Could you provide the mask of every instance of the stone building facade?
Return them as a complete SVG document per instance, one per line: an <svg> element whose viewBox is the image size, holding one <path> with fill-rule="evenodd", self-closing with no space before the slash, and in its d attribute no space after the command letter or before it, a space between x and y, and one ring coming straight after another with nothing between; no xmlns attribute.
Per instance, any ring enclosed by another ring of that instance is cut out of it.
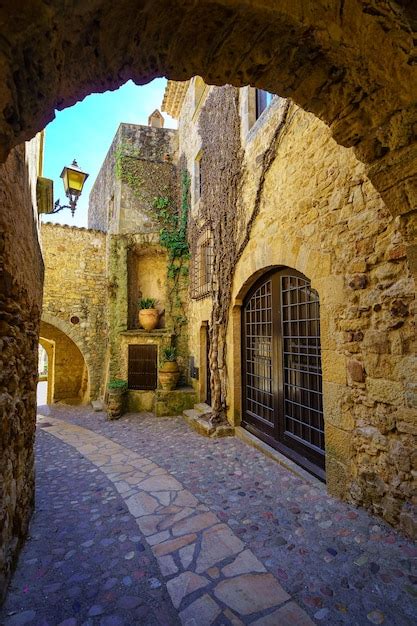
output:
<svg viewBox="0 0 417 626"><path fill-rule="evenodd" d="M42 228L45 269L45 285L40 340L49 357L48 402L82 403L105 398L107 381L117 378L129 381L128 410L147 410L162 415L179 413L197 401L193 389L187 387L188 344L185 325L179 333L175 329L176 306L171 306L167 251L160 245L159 226L153 206L154 199L170 197L177 203L177 132L162 127L160 113L154 112L150 118L151 127L121 123L91 191L89 206L89 229L75 228L45 223ZM181 388L169 394L158 388L156 373L163 348L169 346L175 339L183 379ZM154 361L153 384L138 385L132 382L131 362L133 351L148 350ZM156 298L160 319L156 331L145 332L138 323L138 299L143 298ZM174 298L188 295L185 275Z"/></svg>
<svg viewBox="0 0 417 626"><path fill-rule="evenodd" d="M291 447L291 440L309 439L308 428L290 433L289 404L295 393L304 396L286 369L286 354L276 357L285 370L276 376L283 377L284 408L274 407L272 422L285 422L278 435L262 428L253 407L265 384L265 371L258 374L257 384L248 377L254 350L248 344L257 327L246 342L242 332L248 301L255 285L262 289L270 277L286 271L306 282L319 300L321 390L322 394L322 471L315 472L325 479L330 493L367 507L393 524L400 523L406 532L416 535L416 510L417 362L415 352L415 284L407 262L404 238L397 219L390 214L351 150L338 147L324 124L289 101L274 96L261 112L256 109L262 94L251 88L242 88L238 93L241 149L241 176L238 195L236 241L247 239L233 273L224 364L227 371L227 418L236 427L243 426L314 472L301 444ZM205 195L213 184L213 173L204 169L205 151L202 129L213 116L213 100L223 88L202 87L197 78L187 83L169 83L164 100L165 111L179 118L179 145L192 175L192 218L202 228ZM219 295L215 275L207 290L192 297L189 312L190 354L199 371L193 382L202 402L208 396L207 353L214 299ZM211 130L220 150L230 142L232 136L213 122ZM309 420L317 406L312 400L315 390L310 386L301 402ZM205 253L203 240L195 249L191 264L198 267ZM310 370L310 380L317 358L299 358ZM298 331L288 338L287 345L295 342L301 325L298 317ZM250 383L257 388L250 398L244 387ZM310 439L306 447L318 448L318 440ZM315 338L311 336L297 345L310 345ZM222 250L210 250L210 259ZM197 268L197 282L203 280ZM278 335L277 346L284 340Z"/></svg>
<svg viewBox="0 0 417 626"><path fill-rule="evenodd" d="M158 413L171 414L189 406L196 399L191 389L172 393L170 397L156 387L156 370L161 358L161 350L175 340L178 350L183 385L187 384L186 369L188 347L185 327L178 334L175 329L176 309L170 298L171 289L168 278L169 262L166 249L161 245L159 233L161 226L158 222L154 207L155 198L170 198L177 208L178 201L177 134L175 130L163 128L155 111L150 118L151 126L121 124L111 146L91 192L89 207L89 227L97 228L107 235L107 270L108 291L107 310L108 332L108 369L104 374L103 380L115 378L127 379L129 384L128 401L130 410L154 410ZM147 345L152 353L153 385L131 383L130 365L134 351L145 349ZM155 331L145 332L138 323L138 302L140 298L154 298L160 314L159 324ZM177 299L184 287L174 293Z"/></svg>

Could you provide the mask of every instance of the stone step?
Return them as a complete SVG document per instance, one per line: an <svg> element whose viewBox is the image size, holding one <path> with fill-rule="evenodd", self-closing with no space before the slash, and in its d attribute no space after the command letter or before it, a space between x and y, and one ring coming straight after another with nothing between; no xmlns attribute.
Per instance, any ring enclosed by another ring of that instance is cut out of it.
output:
<svg viewBox="0 0 417 626"><path fill-rule="evenodd" d="M207 419L204 419L204 414L194 408L183 411L183 416L185 420L193 430L204 436L214 438L229 436L234 434L234 428L228 424L224 425L212 426Z"/></svg>
<svg viewBox="0 0 417 626"><path fill-rule="evenodd" d="M210 413L212 410L211 406L206 403L198 403L194 405L194 409L200 413L203 414Z"/></svg>

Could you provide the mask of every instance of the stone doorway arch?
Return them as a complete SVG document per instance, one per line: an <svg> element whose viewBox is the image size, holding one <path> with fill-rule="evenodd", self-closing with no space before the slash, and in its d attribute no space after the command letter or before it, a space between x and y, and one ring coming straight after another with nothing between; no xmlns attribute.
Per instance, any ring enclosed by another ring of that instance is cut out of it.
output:
<svg viewBox="0 0 417 626"><path fill-rule="evenodd" d="M12 147L31 137L53 118L55 110L70 106L90 93L114 89L130 79L141 85L163 75L175 80L184 80L199 74L210 84L253 85L292 99L304 109L312 112L329 125L337 142L354 149L359 159L367 164L369 177L394 215L405 214L417 207L417 99L415 87L417 81L416 10L408 0L380 4L375 0L354 0L348 4L336 1L332 9L326 1L260 0L245 2L230 0L191 2L164 0L140 2L99 0L91 7L71 4L65 9L59 3L40 1L13 8L6 4L0 13L5 32L0 76L5 87L0 96L0 107L4 117L0 122L0 157L3 161Z"/></svg>
<svg viewBox="0 0 417 626"><path fill-rule="evenodd" d="M54 324L42 320L40 327L40 343L48 353L48 380L47 403L62 402L70 404L80 404L87 403L90 398L90 378L88 365L79 347L69 333L62 329L66 323Z"/></svg>
<svg viewBox="0 0 417 626"><path fill-rule="evenodd" d="M242 425L249 431L321 479L325 480L325 440L323 406L321 346L320 341L320 300L318 292L311 286L311 281L303 274L286 266L263 274L247 292L241 311L242 357L241 385L242 389Z"/></svg>

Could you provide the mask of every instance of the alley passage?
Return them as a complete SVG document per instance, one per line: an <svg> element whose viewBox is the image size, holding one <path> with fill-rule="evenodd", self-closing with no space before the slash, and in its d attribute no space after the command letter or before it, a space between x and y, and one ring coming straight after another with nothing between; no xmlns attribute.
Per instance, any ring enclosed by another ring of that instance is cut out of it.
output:
<svg viewBox="0 0 417 626"><path fill-rule="evenodd" d="M417 547L376 518L327 496L324 487L312 480L308 484L237 439L207 440L190 431L180 418L158 419L149 414L131 415L113 423L83 407L41 407L37 440L37 506L29 537L0 617L1 625L71 626L88 625L113 626L137 624L161 625L184 624L189 626L254 624L261 626L324 624L412 624L417 622Z"/></svg>

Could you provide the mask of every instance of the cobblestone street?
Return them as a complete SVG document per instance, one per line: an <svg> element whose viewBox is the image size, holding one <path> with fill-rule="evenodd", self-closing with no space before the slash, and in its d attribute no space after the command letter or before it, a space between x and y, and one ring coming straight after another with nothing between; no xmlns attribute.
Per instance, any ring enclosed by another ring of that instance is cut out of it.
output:
<svg viewBox="0 0 417 626"><path fill-rule="evenodd" d="M237 438L205 439L189 429L181 418L157 419L150 414L128 415L115 422L106 421L104 413L94 413L85 407L40 407L37 437L37 499L28 542L23 550L6 601L0 613L0 623L9 626L80 626L162 625L181 624L189 626L253 624L257 626L298 626L310 624L364 624L411 625L417 623L417 547L378 519L326 495L325 487L313 479L307 483Z"/></svg>

